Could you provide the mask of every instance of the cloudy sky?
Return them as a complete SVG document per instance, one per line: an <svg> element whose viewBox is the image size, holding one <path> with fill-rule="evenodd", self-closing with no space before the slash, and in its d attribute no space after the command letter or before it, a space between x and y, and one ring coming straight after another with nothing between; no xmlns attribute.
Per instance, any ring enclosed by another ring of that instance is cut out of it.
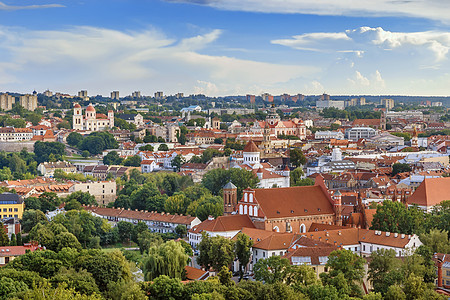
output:
<svg viewBox="0 0 450 300"><path fill-rule="evenodd" d="M51 90L75 94L78 90L87 89L90 95L107 94L118 89L123 97L138 89L147 96L161 90L168 94L182 92L186 94L201 93L214 96L270 93L274 94L289 93L347 95L365 94L434 95L450 95L450 1L444 0L189 0L0 0L0 92L10 91L25 92Z"/></svg>

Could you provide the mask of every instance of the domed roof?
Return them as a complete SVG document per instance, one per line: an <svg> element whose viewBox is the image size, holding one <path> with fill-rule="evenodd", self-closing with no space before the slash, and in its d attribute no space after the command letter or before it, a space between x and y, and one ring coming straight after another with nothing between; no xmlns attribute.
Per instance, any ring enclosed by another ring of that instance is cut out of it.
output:
<svg viewBox="0 0 450 300"><path fill-rule="evenodd" d="M227 183L223 188L224 189L237 189L237 188L231 181Z"/></svg>
<svg viewBox="0 0 450 300"><path fill-rule="evenodd" d="M91 103L87 108L86 111L93 112L95 112L95 109L92 105Z"/></svg>
<svg viewBox="0 0 450 300"><path fill-rule="evenodd" d="M81 108L81 107L77 102L74 107L75 108Z"/></svg>
<svg viewBox="0 0 450 300"><path fill-rule="evenodd" d="M259 152L258 148L257 147L253 141L251 140L250 140L245 147L243 151L244 152Z"/></svg>

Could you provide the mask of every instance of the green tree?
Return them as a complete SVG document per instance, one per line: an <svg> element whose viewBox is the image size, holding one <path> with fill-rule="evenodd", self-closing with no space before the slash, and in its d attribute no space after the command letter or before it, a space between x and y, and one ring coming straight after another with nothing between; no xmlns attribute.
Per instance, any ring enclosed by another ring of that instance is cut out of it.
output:
<svg viewBox="0 0 450 300"><path fill-rule="evenodd" d="M185 160L182 155L178 155L172 160L171 164L174 169L178 172L179 172L181 167L185 162Z"/></svg>
<svg viewBox="0 0 450 300"><path fill-rule="evenodd" d="M450 252L450 242L448 236L448 232L444 230L440 230L435 228L432 228L429 233L425 233L420 235L420 239L424 245L425 245L430 248L433 253L445 253L449 254Z"/></svg>
<svg viewBox="0 0 450 300"><path fill-rule="evenodd" d="M155 233L152 233L148 230L147 230L138 234L138 235L137 239L141 254L144 253L154 246L159 247L163 242L161 236Z"/></svg>
<svg viewBox="0 0 450 300"><path fill-rule="evenodd" d="M206 234L202 234L202 240L199 244L199 249L200 253L197 259L197 263L200 264L203 268L208 269L211 267L215 270L220 270L222 266L229 266L232 262L234 258L234 254L233 250L234 246L234 242L221 236L211 237Z"/></svg>
<svg viewBox="0 0 450 300"><path fill-rule="evenodd" d="M68 144L73 147L78 147L83 139L83 137L80 133L76 132L72 132L67 136L67 140L66 138L67 144Z"/></svg>
<svg viewBox="0 0 450 300"><path fill-rule="evenodd" d="M21 233L17 233L16 238L16 243L18 246L22 246L23 244Z"/></svg>
<svg viewBox="0 0 450 300"><path fill-rule="evenodd" d="M28 288L22 281L14 281L13 279L9 278L5 277L7 278L1 278L0 283L0 299L3 300L10 299L18 294L18 293L25 292L29 289Z"/></svg>
<svg viewBox="0 0 450 300"><path fill-rule="evenodd" d="M67 288L73 289L77 292L86 295L100 294L99 290L91 273L87 272L88 271L82 269L78 270L71 268L62 267L58 273L53 277L50 280L53 286L57 286L63 283L67 284Z"/></svg>
<svg viewBox="0 0 450 300"><path fill-rule="evenodd" d="M295 167L299 167L306 164L307 161L306 158L301 149L295 148L291 149L290 148L289 154L290 152L290 160L291 164L295 166Z"/></svg>
<svg viewBox="0 0 450 300"><path fill-rule="evenodd" d="M133 226L133 224L128 222L123 221L119 221L117 224L118 231L119 235L119 237L121 241L130 240Z"/></svg>
<svg viewBox="0 0 450 300"><path fill-rule="evenodd" d="M129 157L123 161L124 166L126 166L139 167L141 163L141 157L139 155L135 155L130 157Z"/></svg>
<svg viewBox="0 0 450 300"><path fill-rule="evenodd" d="M61 202L56 193L52 192L43 192L39 197L39 198L41 205L41 210L44 212L51 211L55 210L57 206L58 206L62 203Z"/></svg>
<svg viewBox="0 0 450 300"><path fill-rule="evenodd" d="M158 151L168 151L169 149L167 145L168 144L160 144L158 148Z"/></svg>
<svg viewBox="0 0 450 300"><path fill-rule="evenodd" d="M163 275L156 278L153 282L148 284L144 289L150 296L150 300L182 300L186 298L184 298L183 285L180 280L181 279L175 278L171 278L165 275Z"/></svg>
<svg viewBox="0 0 450 300"><path fill-rule="evenodd" d="M57 142L44 142L39 141L35 142L34 147L35 158L37 162L38 163L47 162L51 160L49 158L51 154L55 157L55 160L62 160L62 156L63 156L65 152L65 148L64 144Z"/></svg>
<svg viewBox="0 0 450 300"><path fill-rule="evenodd" d="M213 195L219 195L224 185L231 181L237 187L238 193L238 200L242 195L242 191L247 188L256 188L259 181L256 175L249 171L243 169L233 168L229 170L221 169L214 169L209 171L203 176L202 181L202 185L208 189Z"/></svg>
<svg viewBox="0 0 450 300"><path fill-rule="evenodd" d="M81 250L81 245L78 240L72 233L67 232L63 232L58 234L52 239L50 246L49 244L49 249L54 250L52 251L58 252L64 248L68 247L69 248L73 248L79 250Z"/></svg>
<svg viewBox="0 0 450 300"><path fill-rule="evenodd" d="M165 212L172 214L185 214L187 207L188 200L186 196L182 193L177 193L167 198L167 199L164 204L164 208Z"/></svg>
<svg viewBox="0 0 450 300"><path fill-rule="evenodd" d="M177 235L181 238L185 237L187 233L187 229L185 225L182 225L180 224L176 226L175 231Z"/></svg>
<svg viewBox="0 0 450 300"><path fill-rule="evenodd" d="M146 231L148 231L148 227L146 223L141 221L140 221L134 226L133 227L131 231L131 240L135 242L136 243L138 243L138 235L143 232Z"/></svg>
<svg viewBox="0 0 450 300"><path fill-rule="evenodd" d="M309 186L314 185L314 180L310 178L303 178L304 176L303 168L299 167L290 172L290 186Z"/></svg>
<svg viewBox="0 0 450 300"><path fill-rule="evenodd" d="M372 221L372 225L370 229L397 233L410 234L419 233L421 229L421 224L424 218L423 212L419 208L415 207L406 208L401 202L385 200L382 205L378 205L377 209Z"/></svg>
<svg viewBox="0 0 450 300"><path fill-rule="evenodd" d="M278 282L283 282L287 275L290 265L289 260L278 256L272 256L265 259L259 259L254 266L253 270L255 275L255 280L262 281L268 284L272 284Z"/></svg>
<svg viewBox="0 0 450 300"><path fill-rule="evenodd" d="M404 163L394 163L392 166L392 176L394 176L398 174L399 173L407 172L411 172L411 168L408 164Z"/></svg>
<svg viewBox="0 0 450 300"><path fill-rule="evenodd" d="M385 296L388 291L390 286L397 284L401 284L404 279L404 275L402 271L402 264L400 260L396 258L396 254L395 250L389 249L379 249L371 253L371 259L369 263L368 279L372 282L373 290L380 293Z"/></svg>
<svg viewBox="0 0 450 300"><path fill-rule="evenodd" d="M138 149L141 151L154 151L154 147L152 145L148 144L144 146L142 146ZM144 137L144 143L146 139Z"/></svg>
<svg viewBox="0 0 450 300"><path fill-rule="evenodd" d="M320 276L322 283L335 286L341 296L346 294L353 297L362 297L362 291L360 287L360 284L364 275L364 264L365 262L363 258L349 250L334 250L329 256L326 266L330 269L328 273L321 273Z"/></svg>
<svg viewBox="0 0 450 300"><path fill-rule="evenodd" d="M9 244L11 246L17 246L16 235L13 233L12 232Z"/></svg>
<svg viewBox="0 0 450 300"><path fill-rule="evenodd" d="M103 157L103 163L106 165L119 165L123 162L123 158L120 157L117 151L112 151Z"/></svg>
<svg viewBox="0 0 450 300"><path fill-rule="evenodd" d="M253 244L253 241L247 235L243 233L239 233L236 238L236 243L235 241L234 248L235 256L239 259L240 279L242 279L244 271L246 267L250 260L251 252L251 248Z"/></svg>
<svg viewBox="0 0 450 300"><path fill-rule="evenodd" d="M174 241L169 241L159 246L153 246L148 250L148 254L143 261L143 271L147 280L153 280L159 276L164 275L174 278L182 279L183 272L188 260L188 256L186 254L184 249L181 244Z"/></svg>
<svg viewBox="0 0 450 300"><path fill-rule="evenodd" d="M90 152L86 150L83 150L81 154L82 156L82 157L86 158L90 156Z"/></svg>
<svg viewBox="0 0 450 300"><path fill-rule="evenodd" d="M0 246L8 246L10 242L4 227L3 228L3 223L0 222Z"/></svg>
<svg viewBox="0 0 450 300"><path fill-rule="evenodd" d="M35 226L39 223L48 223L47 219L42 211L38 210L31 209L29 210L25 210L22 217L22 229L24 232L28 232Z"/></svg>
<svg viewBox="0 0 450 300"><path fill-rule="evenodd" d="M88 192L77 191L77 192L72 193L65 198L66 202L68 202L72 200L75 200L81 204L86 205L96 205L97 203L95 199L95 196L92 195Z"/></svg>

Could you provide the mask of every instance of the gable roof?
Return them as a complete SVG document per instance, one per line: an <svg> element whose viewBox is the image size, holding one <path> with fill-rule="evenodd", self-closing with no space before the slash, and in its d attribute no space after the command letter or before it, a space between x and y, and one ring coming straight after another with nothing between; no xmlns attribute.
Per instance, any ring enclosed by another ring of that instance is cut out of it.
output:
<svg viewBox="0 0 450 300"><path fill-rule="evenodd" d="M261 189L254 190L256 200L265 216L268 218L281 218L298 216L319 215L325 215L334 214L333 206L321 186L316 185L314 186L303 186L283 188Z"/></svg>
<svg viewBox="0 0 450 300"><path fill-rule="evenodd" d="M407 200L408 204L416 204L420 206L424 206L428 207L433 206L439 204L443 201L450 200L450 178L425 178L416 190Z"/></svg>
<svg viewBox="0 0 450 300"><path fill-rule="evenodd" d="M216 232L221 232L236 231L240 230L245 227L252 228L256 228L249 216L245 215L229 215L227 216L220 216L215 219L209 220L211 219L206 220L189 230L190 232L199 233L203 231Z"/></svg>

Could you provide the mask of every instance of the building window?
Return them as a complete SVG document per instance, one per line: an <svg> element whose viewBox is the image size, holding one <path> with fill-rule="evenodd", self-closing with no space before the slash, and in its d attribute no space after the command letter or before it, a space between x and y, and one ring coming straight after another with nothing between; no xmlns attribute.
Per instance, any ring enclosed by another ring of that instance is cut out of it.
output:
<svg viewBox="0 0 450 300"><path fill-rule="evenodd" d="M12 208L9 208L9 212L12 212Z"/></svg>

